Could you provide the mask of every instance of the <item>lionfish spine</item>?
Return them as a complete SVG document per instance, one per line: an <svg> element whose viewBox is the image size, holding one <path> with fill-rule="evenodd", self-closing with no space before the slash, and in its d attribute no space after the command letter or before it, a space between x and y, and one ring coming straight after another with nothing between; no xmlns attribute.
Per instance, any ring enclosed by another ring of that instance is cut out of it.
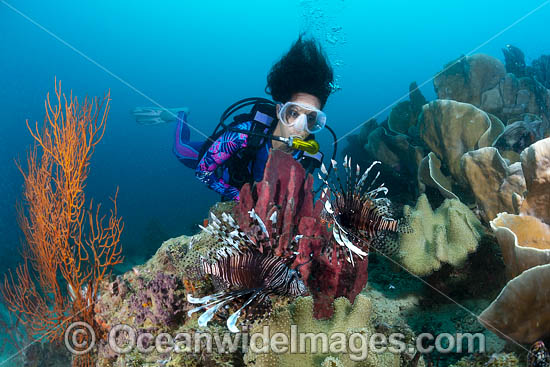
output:
<svg viewBox="0 0 550 367"><path fill-rule="evenodd" d="M248 321L253 321L256 316L260 317L270 310L269 294L274 294L292 297L306 294L306 289L298 271L290 268L286 263L287 259L276 255L268 249L264 252L259 249L258 245L259 239L255 242L239 228L231 216L224 213L221 220L211 213L212 222L203 230L212 235L223 245L229 245L215 250L211 250L208 258L202 257L200 267L203 275L210 275L217 280L224 286L224 290L215 294L200 298L195 298L188 294L188 302L202 305L194 308L188 312L188 315L207 309L198 319L199 326L206 326L222 306L232 304L248 297L245 302L239 304L240 308L227 318L227 325L230 331L235 332L239 331L236 325L241 313L246 309L251 309L251 315ZM260 231L262 236L268 235L265 226L253 210L249 213L256 226L263 227ZM276 222L276 215L272 215L270 219Z"/></svg>
<svg viewBox="0 0 550 367"><path fill-rule="evenodd" d="M338 174L335 161L331 162L334 169L334 175L329 175L324 165L321 170L325 177L320 176L325 186L322 198L325 202L322 218L328 218L332 226L333 237L340 246L350 254L348 261L353 262L353 254L361 257L365 255L371 245L375 246L380 250L385 249L384 241L392 239L387 237L388 234L400 232L401 222L392 218L391 203L386 197L378 197L389 193L383 182L377 186L376 182L380 175L379 170L371 181L369 176L374 166L382 162L374 161L362 174L359 165L352 171L352 159L346 156L342 164L346 175L345 186L344 188ZM332 183L337 181L337 185Z"/></svg>

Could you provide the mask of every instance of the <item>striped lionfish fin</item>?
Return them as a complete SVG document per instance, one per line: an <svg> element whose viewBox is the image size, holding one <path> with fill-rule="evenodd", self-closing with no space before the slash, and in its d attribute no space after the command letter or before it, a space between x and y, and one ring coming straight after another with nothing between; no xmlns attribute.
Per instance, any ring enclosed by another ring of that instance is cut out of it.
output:
<svg viewBox="0 0 550 367"><path fill-rule="evenodd" d="M226 213L222 213L221 220L212 213L210 213L211 219L207 227L200 226L202 230L214 236L218 241L227 246L210 251L210 255L214 255L215 259L221 256L228 256L235 253L257 249L256 245L245 232L242 231L235 221L232 216Z"/></svg>

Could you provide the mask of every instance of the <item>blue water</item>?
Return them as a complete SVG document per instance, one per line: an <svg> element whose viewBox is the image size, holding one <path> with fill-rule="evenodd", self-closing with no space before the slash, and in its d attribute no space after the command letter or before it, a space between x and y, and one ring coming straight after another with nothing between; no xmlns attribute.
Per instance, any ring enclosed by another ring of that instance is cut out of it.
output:
<svg viewBox="0 0 550 367"><path fill-rule="evenodd" d="M3 200L0 209L1 250L10 256L1 257L10 264L20 235L15 218L15 203L20 198L22 179L14 163L16 157L23 158L31 140L24 121L43 121L45 93L53 93L54 78L61 80L64 92L72 89L75 95L100 95L110 88L112 101L106 134L93 157L87 195L103 202L119 187L119 210L126 224L123 239L124 247L139 254L148 224L154 221L165 236L192 232L193 224L201 221L217 197L195 179L192 172L179 163L171 153L173 125L141 126L135 123L130 113L134 107L153 105L152 100L166 107L188 106L191 110L190 123L209 136L224 108L238 99L250 96L264 96L266 75L270 67L288 48L300 31L308 31L322 42L334 65L341 90L331 96L326 108L330 124L341 137L377 113L381 121L395 102L406 94L410 81L427 82L421 89L429 100L435 97L430 79L445 63L473 50L502 58L500 50L507 42L523 49L528 61L550 51L550 43L543 36L550 7L545 7L506 30L512 24L536 7L542 1L462 1L458 4L426 1L420 3L406 2L333 1L279 1L276 6L250 1L165 2L161 5L151 2L98 1L88 2L57 1L53 6L41 2L15 1L0 4L0 50L2 130L0 137L0 190ZM329 144L328 134L321 134L321 143Z"/></svg>
<svg viewBox="0 0 550 367"><path fill-rule="evenodd" d="M290 46L300 31L308 31L322 42L334 65L341 90L330 97L325 110L336 133L343 136L377 113L382 121L392 105L406 95L410 81L417 81L427 99L436 98L430 78L448 62L464 54L483 52L503 60L501 49L507 42L519 47L525 52L527 62L550 52L550 43L547 36L550 6L546 6L513 25L543 1L468 0L454 1L368 1L364 0L298 1L280 0L276 2L244 1L75 1L60 0L53 2L12 0L0 3L0 105L1 109L0 160L0 245L2 268L13 267L17 264L20 233L16 220L15 204L21 197L22 178L13 160L18 157L23 158L32 140L24 121L43 121L45 93L53 93L55 77L62 82L63 90L79 96L100 95L110 88L112 101L106 134L93 156L87 196L105 202L119 187L119 212L126 222L122 242L130 263L144 261L158 244L147 243L147 228L152 225L161 238L193 232L194 225L206 217L208 208L219 198L195 179L192 171L180 164L172 154L173 125L139 126L129 113L135 106L151 106L153 100L167 107L188 106L191 110L190 123L209 136L221 113L233 101L250 96L263 96L267 73L272 65ZM331 143L328 134L321 134L320 143L326 147Z"/></svg>

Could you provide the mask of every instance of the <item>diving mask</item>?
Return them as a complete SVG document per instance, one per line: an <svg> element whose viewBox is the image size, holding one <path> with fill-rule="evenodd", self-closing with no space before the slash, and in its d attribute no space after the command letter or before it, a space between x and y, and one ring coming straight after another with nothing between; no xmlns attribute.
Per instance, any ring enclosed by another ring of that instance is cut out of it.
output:
<svg viewBox="0 0 550 367"><path fill-rule="evenodd" d="M295 126L299 129L304 130L310 133L316 133L323 129L326 123L326 114L322 111L310 105L294 102L287 102L280 108L278 116L281 121L286 125L290 127Z"/></svg>

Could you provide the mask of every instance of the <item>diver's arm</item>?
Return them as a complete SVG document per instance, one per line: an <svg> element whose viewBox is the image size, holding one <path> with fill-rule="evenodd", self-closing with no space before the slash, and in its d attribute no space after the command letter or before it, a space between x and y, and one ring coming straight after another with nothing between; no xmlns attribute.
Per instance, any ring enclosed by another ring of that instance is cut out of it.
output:
<svg viewBox="0 0 550 367"><path fill-rule="evenodd" d="M240 149L247 147L247 136L246 134L227 131L218 138L210 147L204 155L197 166L195 174L198 179L204 183L211 189L223 196L236 201L239 201L239 189L229 184L215 174L215 170ZM247 122L235 127L240 130L249 130L251 123Z"/></svg>

